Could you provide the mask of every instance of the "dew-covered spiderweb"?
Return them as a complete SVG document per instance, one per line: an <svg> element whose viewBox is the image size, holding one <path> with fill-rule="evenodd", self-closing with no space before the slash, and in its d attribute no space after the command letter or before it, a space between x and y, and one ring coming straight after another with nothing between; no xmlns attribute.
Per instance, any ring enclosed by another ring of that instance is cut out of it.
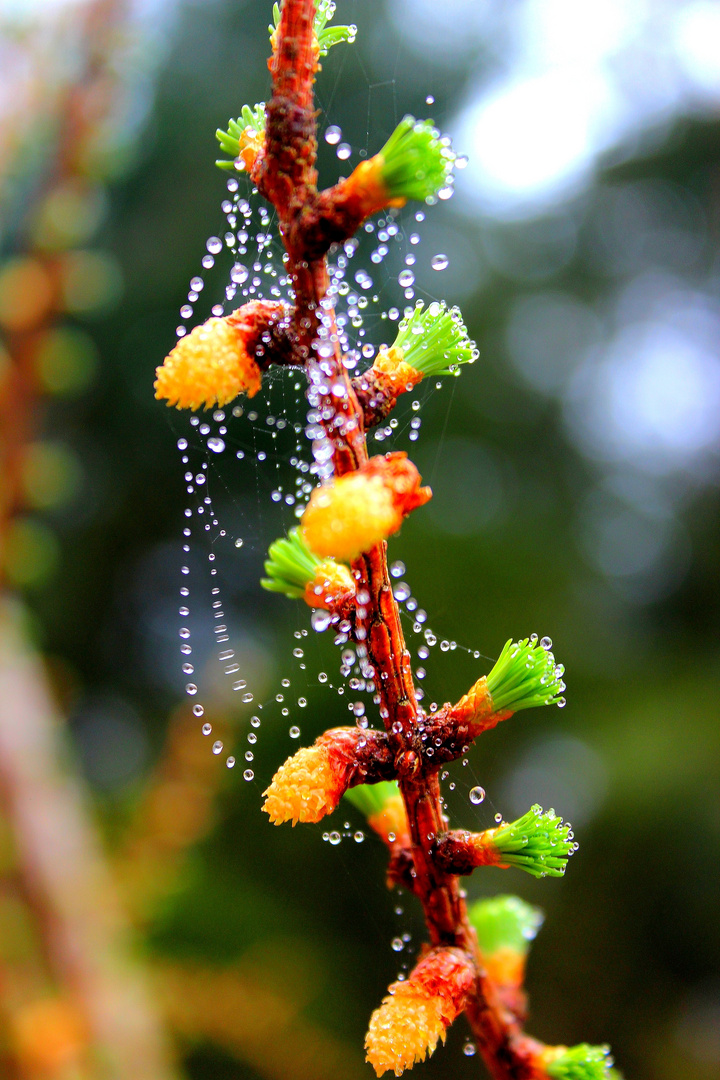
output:
<svg viewBox="0 0 720 1080"><path fill-rule="evenodd" d="M379 725L374 677L365 649L349 639L350 627L328 613L259 589L268 546L297 522L315 485L332 472L331 451L317 410L317 385L323 381L321 326L316 361L308 373L292 368L269 368L256 398L240 398L225 408L198 414L171 413L186 493L179 578L179 666L184 689L211 752L256 788L258 798L280 762L300 745L308 744L327 727L353 723L363 727ZM371 219L352 240L329 251L330 289L346 365L352 374L371 366L379 344L393 342L399 321L419 301L450 299L443 295L443 272L451 258L444 250L423 244L423 225L432 207L418 204ZM242 173L225 180L216 230L208 239L179 315L178 338L211 315L222 316L254 298L293 302L274 213ZM492 665L479 649L436 633L422 602L422 586L411 587L412 569L391 557L390 572L412 658L419 700L428 713L439 707L432 697L433 673L447 651L467 656L467 687ZM402 396L390 419L368 433L369 454L412 449L421 437L424 399L437 393L452 402L454 378L444 378ZM447 793L462 793L465 825L487 828L503 817L481 788L468 754L443 772ZM379 87L394 105L394 82L368 85L368 128L365 146L351 145L337 125L320 122L319 140L336 154L340 173L377 149L381 141L371 129L371 103ZM370 838L352 808L340 805L329 825L318 826L318 835L332 847L357 845ZM401 978L415 951L402 897L393 899L398 928L390 944L399 957ZM269 728L286 732L285 750L263 756L263 732ZM426 115L434 99L419 100L416 115ZM440 201L453 195L450 186L439 193ZM337 176L321 176L322 183L332 183Z"/></svg>

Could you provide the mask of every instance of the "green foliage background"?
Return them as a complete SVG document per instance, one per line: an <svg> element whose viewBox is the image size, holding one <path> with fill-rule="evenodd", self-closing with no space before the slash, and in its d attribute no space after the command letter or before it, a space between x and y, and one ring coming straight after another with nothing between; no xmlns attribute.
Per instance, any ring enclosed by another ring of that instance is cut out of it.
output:
<svg viewBox="0 0 720 1080"><path fill-rule="evenodd" d="M482 269L476 292L461 303L482 358L424 405L415 459L436 492L436 511L417 513L392 546L436 632L494 656L508 637L549 632L567 669L568 707L521 715L482 738L457 776L453 820L488 826L516 776L527 776L527 805L546 796L531 786L540 773L560 814L562 791L593 792L592 807L575 831L581 847L560 882L489 870L467 884L470 895L513 890L548 913L530 959L531 1031L550 1042L612 1042L620 1068L633 1080L705 1079L715 1074L720 993L720 800L718 700L719 552L717 471L698 483L680 511L691 553L676 585L655 601L634 602L590 564L579 541L577 509L598 485L597 470L569 443L557 402L534 391L520 378L508 355L505 326L517 296L541 289L565 290L600 308L611 301L619 281L594 272L581 242L561 269L534 282L503 274L486 258L498 228L488 220L459 221L451 204L438 207L432 229L464 234ZM210 233L222 233L225 176L214 168L214 128L267 94L265 4L187 4L165 65L136 170L114 186L103 241L120 261L126 286L120 304L90 326L102 359L96 383L80 402L50 408L47 429L78 448L86 480L77 501L53 519L63 547L60 572L30 596L38 643L54 662L86 770L112 843L162 745L167 716L183 696L175 636L184 486L175 442L188 426L152 398L153 369L173 344L179 309ZM262 782L293 747L278 709L263 725L256 755L257 783L243 783L240 766L222 778L215 828L193 852L174 894L152 914L145 945L150 953L227 966L259 954L303 999L303 1015L344 1039L360 1061L366 1020L399 968L390 939L406 931L419 946L423 929L412 901L400 918L383 886L384 852L371 840L330 847L315 827L272 829L259 811ZM358 45L338 47L325 61L317 100L351 145L376 149L405 110L420 114L431 91L438 122L451 114L467 72L417 61L388 22L382 5L357 1L347 19L359 24ZM237 627L262 653L276 680L291 673L292 632L307 622L291 603L259 591L263 545L274 538L278 519L267 497L256 498L256 470L238 467L226 511L240 535L261 506L264 520L249 527L255 540L241 564L227 551L220 569ZM586 200L586 221L614 187L638 180L672 181L681 197L700 201L710 226L704 256L707 266L717 257L718 123L684 120L656 151L604 168ZM111 729L142 749L124 778L103 779L115 744L87 738L100 701L132 714L132 724ZM266 1074L216 1044L186 1045L186 1069L192 1080L252 1080ZM485 668L457 649L434 660L431 693L438 702L459 696ZM310 681L301 741L343 720L346 706ZM472 1077L479 1065L463 1055L460 1029L421 1071L428 1077ZM471 506L495 495L482 486L486 461L500 480L499 509L486 519ZM507 228L499 241L518 250L535 242L532 223ZM468 772L489 794L479 812L467 802ZM321 146L321 176L331 182L339 169L329 147ZM470 523L460 531L442 525L456 509ZM329 643L317 642L327 671L337 670ZM308 644L310 673L324 666ZM237 729L240 758L246 731Z"/></svg>

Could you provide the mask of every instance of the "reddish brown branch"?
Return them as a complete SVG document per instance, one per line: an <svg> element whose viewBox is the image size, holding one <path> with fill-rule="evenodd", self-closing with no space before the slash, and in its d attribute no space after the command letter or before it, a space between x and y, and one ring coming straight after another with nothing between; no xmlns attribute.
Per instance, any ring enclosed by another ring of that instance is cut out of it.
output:
<svg viewBox="0 0 720 1080"><path fill-rule="evenodd" d="M483 969L456 876L447 872L435 855L435 840L445 832L436 763L430 767L419 724L421 717L412 677L411 664L389 578L384 541L352 563L358 586L355 638L359 655L371 663L382 715L410 825L412 867L399 854L393 873L403 880L409 870L415 893L422 902L432 944L456 947L468 954L477 976L465 1010L483 1056L495 1080L531 1080L537 1045L524 1034ZM325 303L322 324L318 316L321 301L327 296L328 274L324 256L329 241L336 236L326 222L339 221L337 237L345 235L355 219L344 213L340 187L322 194L322 226L319 222L315 167L316 136L313 91L315 67L312 45L313 0L285 0L272 63L273 93L267 111L266 150L259 169L258 186L276 207L289 258L288 266L295 290L295 326L301 346L308 350L308 369L321 410L333 418L325 421L327 438L332 442L334 472L337 477L362 466L369 459L364 435L366 414L343 364L333 312ZM324 334L322 357L317 354L318 330ZM314 365L319 367L324 378L314 379ZM312 221L317 234L310 235Z"/></svg>

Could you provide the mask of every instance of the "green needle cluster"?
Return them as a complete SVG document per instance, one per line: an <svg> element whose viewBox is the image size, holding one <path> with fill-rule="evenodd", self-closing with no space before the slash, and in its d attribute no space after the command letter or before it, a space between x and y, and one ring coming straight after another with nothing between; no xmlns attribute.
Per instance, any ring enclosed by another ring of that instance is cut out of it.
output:
<svg viewBox="0 0 720 1080"><path fill-rule="evenodd" d="M543 914L539 909L528 904L518 897L510 895L502 895L491 898L480 900L471 905L468 911L469 918L476 931L481 952L486 956L490 956L502 949L508 949L525 956L543 921Z"/></svg>
<svg viewBox="0 0 720 1080"><path fill-rule="evenodd" d="M381 812L388 801L399 794L399 787L395 781L381 781L375 784L365 784L354 787L346 791L344 795L365 817L369 818Z"/></svg>
<svg viewBox="0 0 720 1080"><path fill-rule="evenodd" d="M223 159L216 161L217 166L224 169L233 170L235 166L234 164L240 153L240 139L244 132L249 128L258 135L264 134L266 121L264 103L258 103L252 108L247 105L243 106L240 117L229 121L227 130L217 129L216 134L221 150L232 159L228 161Z"/></svg>
<svg viewBox="0 0 720 1080"><path fill-rule="evenodd" d="M422 301L418 301L412 313L401 321L393 347L401 350L405 361L425 376L459 374L459 365L474 362L478 354L474 342L470 339L458 308L454 307L449 309L445 303L434 301L426 307Z"/></svg>
<svg viewBox="0 0 720 1080"><path fill-rule="evenodd" d="M550 650L552 643L549 638L545 638L538 644L534 635L518 642L507 641L497 662L487 677L487 685L491 695L495 713L509 710L514 713L522 709L538 706L556 704L562 708L565 704L565 698L561 696L566 687L562 679L564 668L557 665L554 656Z"/></svg>
<svg viewBox="0 0 720 1080"><path fill-rule="evenodd" d="M544 813L537 803L524 815L514 822L500 825L492 834L492 843L499 852L503 863L520 868L536 877L553 876L564 876L568 858L575 849L570 823L565 823L551 810Z"/></svg>
<svg viewBox="0 0 720 1080"><path fill-rule="evenodd" d="M277 540L270 546L264 568L268 578L262 578L260 583L265 590L282 593L292 599L302 598L307 585L314 577L317 568L323 561L306 544L299 529L294 528L284 537Z"/></svg>
<svg viewBox="0 0 720 1080"><path fill-rule="evenodd" d="M609 1046L594 1046L583 1043L567 1049L550 1063L546 1067L547 1075L555 1080L605 1080L612 1075L611 1069L612 1061Z"/></svg>
<svg viewBox="0 0 720 1080"><path fill-rule="evenodd" d="M417 121L410 115L406 115L376 157L381 160L380 173L382 182L389 199L411 199L423 201L433 197L451 182L452 172L455 156L447 140L443 140L431 121Z"/></svg>
<svg viewBox="0 0 720 1080"><path fill-rule="evenodd" d="M327 26L334 16L336 9L336 5L333 0L318 0L313 26L318 43L320 56L325 56L333 45L345 41L350 43L354 42L357 34L357 27L353 25L345 26ZM273 7L273 24L267 27L271 35L277 30L279 24L281 11L277 2Z"/></svg>

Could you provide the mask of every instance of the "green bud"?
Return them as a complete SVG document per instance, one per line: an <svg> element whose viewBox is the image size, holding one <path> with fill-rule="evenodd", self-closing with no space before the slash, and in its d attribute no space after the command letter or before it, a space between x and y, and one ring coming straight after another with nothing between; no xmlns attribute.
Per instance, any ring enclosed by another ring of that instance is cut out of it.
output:
<svg viewBox="0 0 720 1080"><path fill-rule="evenodd" d="M458 374L459 365L474 362L477 356L475 345L469 338L459 311L456 307L448 309L445 303L433 301L426 308L422 301L418 301L410 316L406 316L399 324L399 332L392 346L401 350L405 361L426 376Z"/></svg>
<svg viewBox="0 0 720 1080"><path fill-rule="evenodd" d="M258 103L252 108L247 105L243 106L240 117L229 121L227 130L217 129L216 134L221 150L232 159L228 161L223 159L216 161L218 167L229 170L234 170L236 161L240 154L240 139L248 128L256 135L264 135L266 120L264 103Z"/></svg>
<svg viewBox="0 0 720 1080"><path fill-rule="evenodd" d="M502 824L492 834L492 844L500 853L502 863L521 868L536 877L564 875L568 857L575 851L570 823L565 823L551 810L544 814L540 805L533 805L529 811L515 822Z"/></svg>
<svg viewBox="0 0 720 1080"><path fill-rule="evenodd" d="M325 56L332 46L343 41L354 42L357 34L357 27L353 25L347 26L327 26L334 16L336 9L336 5L333 0L318 0L315 13L313 27L318 43L320 56ZM267 27L271 37L276 32L279 25L281 12L280 7L276 2L273 7L273 23Z"/></svg>
<svg viewBox="0 0 720 1080"><path fill-rule="evenodd" d="M406 115L377 156L381 163L380 172L382 182L389 199L410 199L424 201L434 196L450 183L455 156L447 140L443 140L431 121L416 121L414 117Z"/></svg>
<svg viewBox="0 0 720 1080"><path fill-rule="evenodd" d="M514 713L522 709L544 705L556 704L560 707L565 706L565 698L561 696L566 687L562 679L564 668L557 665L550 648L552 643L545 637L539 645L534 634L530 639L525 639L514 643L511 639L507 641L498 660L487 677L487 686L491 695L495 712L510 711Z"/></svg>
<svg viewBox="0 0 720 1080"><path fill-rule="evenodd" d="M350 801L367 819L381 812L388 801L399 794L399 787L395 781L381 781L375 784L363 784L351 788L344 793L344 797Z"/></svg>
<svg viewBox="0 0 720 1080"><path fill-rule="evenodd" d="M268 553L269 557L263 566L268 577L261 579L260 585L268 591L280 592L292 599L302 598L307 584L313 580L317 568L323 561L307 545L299 529L294 527L286 537L276 540L270 547Z"/></svg>
<svg viewBox="0 0 720 1080"><path fill-rule="evenodd" d="M476 931L481 952L486 956L490 956L504 948L510 949L524 956L528 952L530 943L535 937L543 921L544 915L539 909L528 904L518 897L510 895L503 895L477 901L468 910L469 919Z"/></svg>
<svg viewBox="0 0 720 1080"><path fill-rule="evenodd" d="M607 1080L611 1075L612 1060L609 1046L594 1046L585 1043L565 1049L545 1067L546 1074L554 1080Z"/></svg>

